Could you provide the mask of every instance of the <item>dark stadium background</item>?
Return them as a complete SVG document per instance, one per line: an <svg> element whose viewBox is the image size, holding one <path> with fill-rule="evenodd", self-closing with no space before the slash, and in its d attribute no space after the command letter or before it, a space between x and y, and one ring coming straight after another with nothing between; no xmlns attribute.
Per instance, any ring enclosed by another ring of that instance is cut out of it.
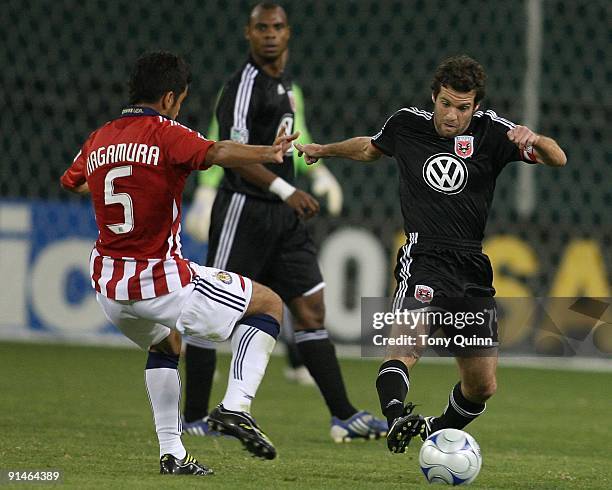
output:
<svg viewBox="0 0 612 490"><path fill-rule="evenodd" d="M307 122L314 139L323 142L376 133L389 115L401 107L414 105L431 110L429 84L432 71L443 57L463 52L480 60L490 76L485 106L557 139L570 158L564 169L510 165L500 178L484 245L495 267L498 297L514 297L499 328L505 350L498 371L499 390L487 405L487 413L468 428L482 448L483 467L473 489L611 489L612 426L610 420L612 373L612 147L610 135L612 107L611 4L610 0L337 0L284 1L293 28L289 69L305 92ZM142 378L145 353L112 346L130 344L104 319L88 282L88 254L97 234L89 200L61 192L58 179L90 132L117 114L126 99L125 83L132 63L145 50L166 49L182 53L193 65L194 81L179 121L206 133L218 88L245 58L247 47L242 32L252 2L211 0L3 0L0 13L0 309L0 488L9 470L61 470L65 488L185 488L192 480L159 477L157 444ZM277 446L280 458L262 463L246 455L232 438L184 437L186 447L198 459L214 468L213 488L396 489L425 488L418 462L418 443L401 456L388 454L383 440L337 445L329 439L329 415L315 388L287 383L284 356L273 356L252 411ZM324 213L311 223L326 281L326 326L335 338L347 390L357 407L380 414L375 384L380 359L346 358L359 353L360 297L390 294L395 253L402 240L396 169L391 159L373 165L338 160L327 164L342 184L345 197L343 216L331 219ZM457 374L451 360L423 359L411 373L410 399L423 414L440 414ZM215 404L223 395L230 358L221 352L212 397ZM183 235L185 254L200 261L206 248ZM190 204L196 178L190 178L184 204ZM538 350L564 358L528 357ZM592 316L609 305L598 325ZM597 298L575 305L574 296Z"/></svg>
<svg viewBox="0 0 612 490"><path fill-rule="evenodd" d="M609 297L612 277L612 166L609 130L612 101L608 93L612 76L610 57L610 3L604 0L542 0L501 2L422 0L398 1L319 1L285 2L293 32L288 69L304 89L307 121L314 140L324 142L377 132L390 114L401 107L413 105L431 109L429 82L435 65L444 57L464 51L483 63L489 75L485 106L518 123L526 123L558 140L570 158L566 168L558 170L543 168L520 170L521 164L510 165L499 180L487 235L487 249L496 268L499 296L580 296ZM87 202L62 192L57 181L90 131L116 115L126 99L125 82L131 65L138 55L149 49L167 49L183 54L193 66L194 80L179 120L205 133L219 86L243 61L247 47L242 32L251 2L237 1L27 1L4 1L0 21L0 78L5 106L0 114L0 207L5 224L0 227L3 275L19 274L13 289L4 291L2 301L13 306L13 313L0 320L0 330L4 335L29 336L31 328L53 334L42 310L53 312L52 300L37 300L41 287L30 284L29 273L39 277L66 276L59 285L67 290L58 296L66 315L88 298L86 272L73 264L55 271L38 264L37 257L66 238L95 239ZM402 240L395 164L390 159L373 165L338 160L328 164L343 186L345 201L342 217L332 219L324 214L312 223L327 281L330 330L341 340L355 340L360 296L379 296L392 292L391 272L395 251ZM187 249L200 261L204 250L185 238ZM19 227L19 212L31 213L32 227ZM190 200L196 181L191 178L186 191L186 205ZM372 249L369 262L354 251ZM23 303L24 314L20 317L15 305Z"/></svg>

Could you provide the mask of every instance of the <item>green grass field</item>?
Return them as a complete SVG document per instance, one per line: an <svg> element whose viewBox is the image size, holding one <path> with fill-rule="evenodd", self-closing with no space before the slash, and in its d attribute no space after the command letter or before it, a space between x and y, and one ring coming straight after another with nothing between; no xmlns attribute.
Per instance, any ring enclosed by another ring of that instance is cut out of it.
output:
<svg viewBox="0 0 612 490"><path fill-rule="evenodd" d="M68 346L0 343L0 469L61 469L64 474L63 486L76 488L182 488L203 485L213 488L414 488L427 485L418 467L418 444L403 455L390 455L383 440L337 445L330 440L328 415L317 389L288 384L282 376L283 358L273 358L252 412L277 446L279 457L273 461L257 461L246 454L237 441L227 438L184 437L185 445L192 454L215 469L217 475L207 478L158 476L158 448L143 382L144 353L135 350ZM484 461L482 471L472 488L531 488L544 489L579 488L612 488L612 374L509 368L499 368L499 392L489 404L487 414L468 428L481 445ZM448 391L457 379L452 365L422 364L413 369L411 400L420 402L424 413L438 413L444 407ZM374 384L377 361L342 360L345 378L354 404L378 413ZM215 403L222 397L225 381L218 383L212 396ZM219 365L223 379L228 368L229 357L222 354Z"/></svg>

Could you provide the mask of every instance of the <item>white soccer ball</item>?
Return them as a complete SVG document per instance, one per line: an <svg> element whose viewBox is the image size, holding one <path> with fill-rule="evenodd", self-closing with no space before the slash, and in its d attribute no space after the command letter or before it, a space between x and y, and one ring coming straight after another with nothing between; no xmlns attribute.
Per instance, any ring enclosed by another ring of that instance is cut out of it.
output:
<svg viewBox="0 0 612 490"><path fill-rule="evenodd" d="M422 445L419 455L420 466L427 480L431 483L440 483L450 485L468 484L474 481L481 469L482 459L479 445L471 435L463 431L455 429L441 429L428 437Z"/></svg>

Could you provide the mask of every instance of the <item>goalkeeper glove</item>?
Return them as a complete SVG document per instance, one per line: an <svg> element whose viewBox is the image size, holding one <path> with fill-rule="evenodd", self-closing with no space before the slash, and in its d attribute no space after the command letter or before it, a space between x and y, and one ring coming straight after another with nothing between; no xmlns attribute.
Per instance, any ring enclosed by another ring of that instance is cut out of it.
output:
<svg viewBox="0 0 612 490"><path fill-rule="evenodd" d="M213 205L217 192L216 188L201 185L196 190L192 204L185 218L185 229L196 241L203 242L207 242L209 237L209 230L211 219L211 213Z"/></svg>
<svg viewBox="0 0 612 490"><path fill-rule="evenodd" d="M337 216L341 213L343 201L343 195L342 188L333 174L323 165L319 165L308 172L312 179L312 192L318 197L326 196L328 212L333 216Z"/></svg>

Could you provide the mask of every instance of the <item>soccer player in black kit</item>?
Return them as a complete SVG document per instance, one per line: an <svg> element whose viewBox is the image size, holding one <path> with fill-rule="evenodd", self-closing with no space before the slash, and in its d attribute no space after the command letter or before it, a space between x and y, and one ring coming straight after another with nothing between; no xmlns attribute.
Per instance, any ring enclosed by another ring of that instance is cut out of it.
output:
<svg viewBox="0 0 612 490"><path fill-rule="evenodd" d="M447 407L439 417L425 417L412 413L414 404L404 404L410 385L409 371L419 359L420 346L388 347L376 381L382 411L390 423L387 441L389 450L395 453L403 452L413 436L424 438L443 427L461 429L485 411L485 402L496 392L497 338L492 270L488 257L482 253L481 244L497 177L508 162L521 161L559 167L566 164L566 155L554 140L508 121L491 110L479 110L485 91L485 74L481 64L465 55L448 58L438 66L431 84L434 113L413 107L400 109L387 120L380 132L373 137L358 137L326 145L295 145L311 164L319 158L337 157L372 162L384 154L396 158L399 169L400 199L407 242L399 251L395 273L397 284L393 306L395 310L437 309L443 311L457 311L455 299L459 298L467 312L475 305L490 307L490 318L474 331L489 346L474 350L455 345L451 350L458 364L460 380L451 390ZM447 338L453 328L443 328Z"/></svg>
<svg viewBox="0 0 612 490"><path fill-rule="evenodd" d="M337 443L357 438L372 439L387 435L387 422L355 408L349 401L333 345L324 326L323 279L318 265L315 246L303 221L319 212L319 204L311 195L294 187L293 148L286 153L284 164L275 166L254 165L252 171L226 171L212 208L207 264L250 277L268 286L281 297L293 314L296 344L303 361L321 392L332 416L330 435ZM250 48L250 56L240 69L225 85L217 105L216 113L221 137L244 143L274 141L279 133L292 134L295 108L290 79L284 72L290 30L284 8L272 3L260 3L252 9L245 32ZM204 417L211 386L215 350L199 348L188 341L186 357L187 379L185 413L186 425L200 423L194 417ZM224 430L218 421L225 408L218 405L202 422L208 424L207 430Z"/></svg>

